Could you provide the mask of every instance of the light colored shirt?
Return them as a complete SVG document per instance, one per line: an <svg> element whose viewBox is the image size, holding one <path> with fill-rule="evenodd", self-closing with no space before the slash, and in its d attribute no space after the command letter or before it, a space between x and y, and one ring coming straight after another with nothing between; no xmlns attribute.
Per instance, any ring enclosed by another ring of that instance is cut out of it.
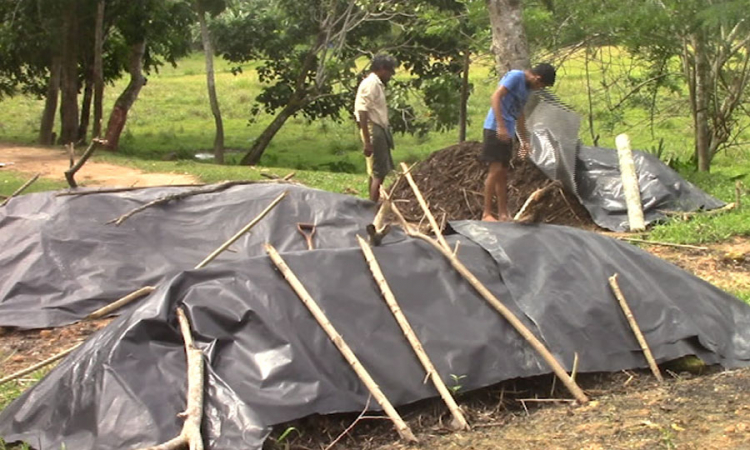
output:
<svg viewBox="0 0 750 450"><path fill-rule="evenodd" d="M370 73L360 84L358 88L354 106L354 116L359 123L360 118L359 111L367 111L369 120L385 129L389 127L388 114L384 85L378 76L374 73Z"/></svg>
<svg viewBox="0 0 750 450"><path fill-rule="evenodd" d="M502 99L501 104L501 114L506 126L506 130L511 137L515 136L516 125L516 121L523 111L525 105L529 95L529 90L526 84L525 73L521 70L511 70L498 82L498 87L504 86L508 92ZM496 118L494 110L490 106L484 125L484 129L496 130L497 126Z"/></svg>

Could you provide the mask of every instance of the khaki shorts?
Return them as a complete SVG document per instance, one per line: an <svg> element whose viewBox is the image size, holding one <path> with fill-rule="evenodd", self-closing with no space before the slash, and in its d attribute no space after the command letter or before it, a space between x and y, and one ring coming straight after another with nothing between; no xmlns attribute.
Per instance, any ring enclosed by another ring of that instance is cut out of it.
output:
<svg viewBox="0 0 750 450"><path fill-rule="evenodd" d="M373 146L373 154L366 158L367 172L369 176L374 178L383 179L395 168L391 153L393 146L393 140L389 131L378 125L370 123L370 135ZM360 130L360 137L364 143L364 137Z"/></svg>

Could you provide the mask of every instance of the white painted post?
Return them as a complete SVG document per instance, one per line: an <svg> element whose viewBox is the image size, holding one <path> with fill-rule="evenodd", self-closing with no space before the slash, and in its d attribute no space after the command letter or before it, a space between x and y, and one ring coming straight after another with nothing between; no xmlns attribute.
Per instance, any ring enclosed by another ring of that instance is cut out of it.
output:
<svg viewBox="0 0 750 450"><path fill-rule="evenodd" d="M625 196L628 213L630 231L640 231L645 229L645 223L644 219L639 185L631 148L631 143L627 134L621 134L616 137L616 143L623 186L623 191Z"/></svg>

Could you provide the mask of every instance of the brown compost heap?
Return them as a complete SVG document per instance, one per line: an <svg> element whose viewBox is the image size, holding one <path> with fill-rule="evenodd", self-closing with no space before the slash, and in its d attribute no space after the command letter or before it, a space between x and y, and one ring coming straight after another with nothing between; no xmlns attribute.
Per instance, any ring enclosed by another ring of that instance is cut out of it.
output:
<svg viewBox="0 0 750 450"><path fill-rule="evenodd" d="M487 173L487 164L478 160L483 144L475 141L468 141L434 152L425 160L412 167L411 173L431 211L439 222L447 220L480 220L482 213L484 181ZM529 204L523 216L522 222L548 223L588 229L597 228L588 212L573 193L565 191L561 186L556 185L547 190L541 197ZM508 176L508 206L512 217L518 212L531 194L553 182L529 160L514 158ZM406 180L401 180L392 195L407 220L418 222L423 219L423 212Z"/></svg>

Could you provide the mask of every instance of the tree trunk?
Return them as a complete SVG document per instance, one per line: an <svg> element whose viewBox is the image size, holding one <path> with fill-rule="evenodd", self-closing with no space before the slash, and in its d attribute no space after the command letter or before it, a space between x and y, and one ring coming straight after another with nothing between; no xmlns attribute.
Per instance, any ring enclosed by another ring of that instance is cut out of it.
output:
<svg viewBox="0 0 750 450"><path fill-rule="evenodd" d="M104 90L103 71L103 27L105 4L105 0L99 0L97 6L97 14L95 22L95 32L94 63L93 70L94 92L93 105L94 113L92 135L95 138L100 137L102 124L103 112L103 94Z"/></svg>
<svg viewBox="0 0 750 450"><path fill-rule="evenodd" d="M708 112L710 97L710 82L709 78L710 66L707 58L705 46L701 36L697 35L693 35L693 47L695 63L695 110L696 126L695 133L697 157L698 157L698 170L706 172L710 171L710 163L711 159L710 148L710 132L708 122Z"/></svg>
<svg viewBox="0 0 750 450"><path fill-rule="evenodd" d="M487 3L491 26L492 36L492 50L496 57L497 72L502 75L509 70L516 69L529 69L530 63L528 45L522 21L522 0L487 0Z"/></svg>
<svg viewBox="0 0 750 450"><path fill-rule="evenodd" d="M50 76L48 83L45 104L41 120L39 139L39 145L54 145L53 131L55 118L57 109L61 80L61 71L62 61L60 56L54 56L52 60L50 68Z"/></svg>
<svg viewBox="0 0 750 450"><path fill-rule="evenodd" d="M86 71L86 75L84 93L81 106L80 116L80 120L76 142L81 143L86 141L88 128L90 120L93 91L93 70L89 67Z"/></svg>
<svg viewBox="0 0 750 450"><path fill-rule="evenodd" d="M78 19L76 10L71 3L65 10L63 20L63 41L61 87L61 130L59 143L64 145L77 141L78 125L78 101L77 97L78 91Z"/></svg>
<svg viewBox="0 0 750 450"><path fill-rule="evenodd" d="M467 106L469 95L469 90L470 86L469 82L470 60L470 52L467 48L464 52L463 68L459 110L459 143L466 141L467 117Z"/></svg>
<svg viewBox="0 0 750 450"><path fill-rule="evenodd" d="M275 135L281 128L289 117L301 108L295 102L291 102L285 106L269 125L254 142L250 150L245 154L240 162L241 165L254 165L258 164L264 151Z"/></svg>
<svg viewBox="0 0 750 450"><path fill-rule="evenodd" d="M206 63L206 71L208 92L211 108L215 121L216 131L214 143L214 158L216 163L220 164L224 164L224 137L223 124L216 91L213 64L213 49L205 17L205 13L198 1L198 14Z"/></svg>
<svg viewBox="0 0 750 450"><path fill-rule="evenodd" d="M105 139L107 142L107 148L111 150L117 150L119 143L119 139L126 122L128 112L136 100L142 87L146 84L146 79L142 73L142 61L145 51L145 40L131 45L130 54L129 71L131 78L130 82L126 88L116 101L109 119Z"/></svg>

